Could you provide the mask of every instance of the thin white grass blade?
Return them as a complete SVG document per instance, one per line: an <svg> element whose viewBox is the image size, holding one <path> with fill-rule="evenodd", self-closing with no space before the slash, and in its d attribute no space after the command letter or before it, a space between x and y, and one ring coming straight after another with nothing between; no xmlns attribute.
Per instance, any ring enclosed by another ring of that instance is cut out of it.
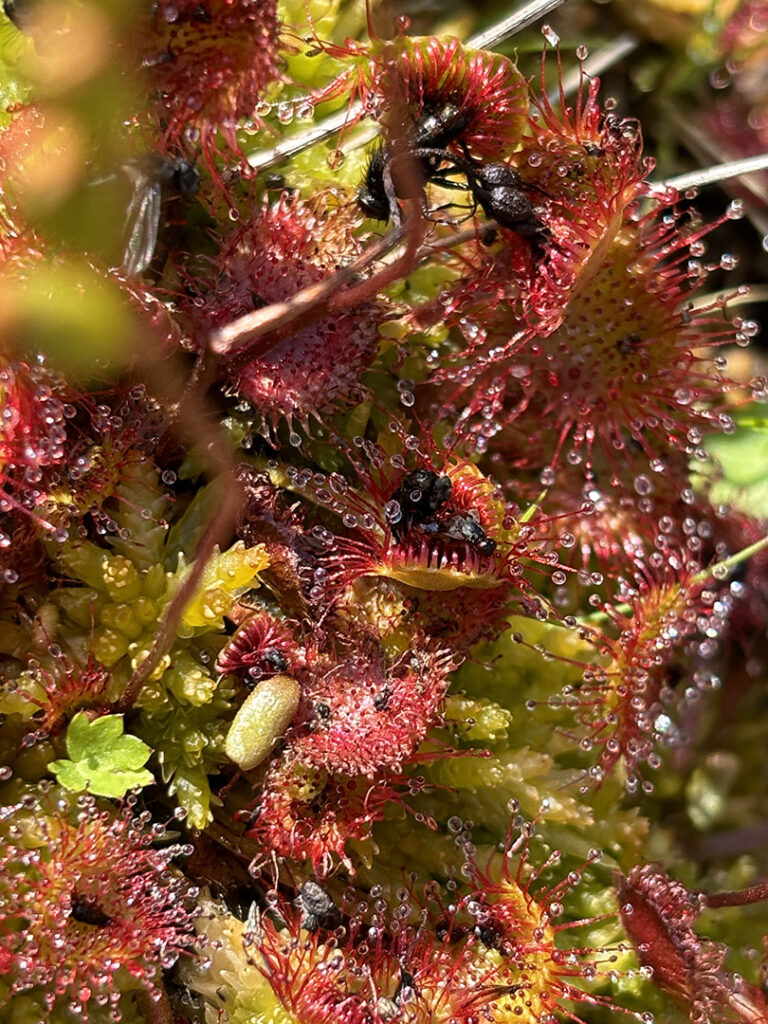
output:
<svg viewBox="0 0 768 1024"><path fill-rule="evenodd" d="M270 149L255 151L247 156L247 162L255 171L263 171L292 157L310 147L336 135L347 123L353 121L361 112L361 104L356 103L327 117L302 133L282 140ZM377 133L379 126L372 126L371 137Z"/></svg>
<svg viewBox="0 0 768 1024"><path fill-rule="evenodd" d="M655 191L664 191L671 188L682 191L708 184L716 183L759 171L768 170L768 152L756 156L719 164L696 171L670 178L663 182L653 183L651 187Z"/></svg>
<svg viewBox="0 0 768 1024"><path fill-rule="evenodd" d="M489 49L532 24L540 18L549 14L558 8L565 0L531 0L506 18L480 33L476 34L467 41L467 47L475 49Z"/></svg>

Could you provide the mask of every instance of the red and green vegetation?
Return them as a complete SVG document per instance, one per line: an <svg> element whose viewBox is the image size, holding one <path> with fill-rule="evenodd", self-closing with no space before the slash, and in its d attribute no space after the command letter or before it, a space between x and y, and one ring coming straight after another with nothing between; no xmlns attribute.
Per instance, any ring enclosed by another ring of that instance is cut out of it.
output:
<svg viewBox="0 0 768 1024"><path fill-rule="evenodd" d="M765 0L533 1L524 7L345 0L3 0L0 59L0 1022L10 1024L608 1024L768 1024L768 394L757 319L768 295L768 5Z"/></svg>

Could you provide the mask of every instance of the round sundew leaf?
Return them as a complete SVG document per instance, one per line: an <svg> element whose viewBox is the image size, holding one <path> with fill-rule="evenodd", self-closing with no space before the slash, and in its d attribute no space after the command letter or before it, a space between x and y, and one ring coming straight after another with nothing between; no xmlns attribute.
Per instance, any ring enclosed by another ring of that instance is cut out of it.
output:
<svg viewBox="0 0 768 1024"><path fill-rule="evenodd" d="M466 572L450 567L443 568L381 566L375 574L393 579L418 589L436 591L450 591L465 587L473 589L489 589L497 586L503 581L487 574Z"/></svg>
<svg viewBox="0 0 768 1024"><path fill-rule="evenodd" d="M498 159L514 151L519 143L528 119L529 92L527 82L514 63L508 57L482 50L467 49L456 37L405 37L398 59L398 68L403 81L406 101L418 106L417 114L438 113L450 104L460 112L461 130L456 137L474 156ZM444 140L450 148L455 140Z"/></svg>

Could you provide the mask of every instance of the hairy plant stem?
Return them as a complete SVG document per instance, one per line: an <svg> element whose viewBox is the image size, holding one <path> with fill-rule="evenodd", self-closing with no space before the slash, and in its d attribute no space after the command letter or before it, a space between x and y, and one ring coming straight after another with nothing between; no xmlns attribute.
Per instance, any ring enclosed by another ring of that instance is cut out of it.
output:
<svg viewBox="0 0 768 1024"><path fill-rule="evenodd" d="M214 409L208 409L205 396L213 377L214 368L201 356L190 378L175 361L163 360L151 353L142 363L147 381L160 402L171 411L172 422L179 436L198 445L209 465L210 473L221 494L215 513L200 538L188 574L166 608L158 627L158 632L145 658L135 668L115 709L122 714L133 707L144 685L172 646L184 608L197 588L216 546L226 542L242 502L242 490L236 478L230 449L223 431L216 423Z"/></svg>
<svg viewBox="0 0 768 1024"><path fill-rule="evenodd" d="M210 342L210 352L228 359L241 354L246 350L251 358L257 358L267 353L276 343L274 339L266 338L265 343L258 347L254 342L292 323L305 314L328 302L339 289L356 279L360 272L379 260L402 241L405 232L404 228L397 228L389 232L363 252L357 260L326 278L299 291L289 300L272 304L238 318L212 334Z"/></svg>
<svg viewBox="0 0 768 1024"><path fill-rule="evenodd" d="M711 908L745 906L768 899L768 879L764 879L742 890L730 891L712 894L704 893L699 894L703 899L707 907Z"/></svg>

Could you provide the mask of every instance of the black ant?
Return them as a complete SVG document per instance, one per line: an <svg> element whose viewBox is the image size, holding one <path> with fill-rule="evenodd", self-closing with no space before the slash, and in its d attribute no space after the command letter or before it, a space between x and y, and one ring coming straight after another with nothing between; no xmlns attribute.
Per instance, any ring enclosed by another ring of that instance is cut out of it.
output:
<svg viewBox="0 0 768 1024"><path fill-rule="evenodd" d="M538 187L524 182L516 170L502 163L481 164L471 159L466 151L463 157L443 148L466 128L466 117L453 105L447 104L441 111L428 113L418 121L408 141L407 156L415 162L424 182L471 191L475 209L479 205L486 216L530 242L535 255L540 255L549 232L538 216L526 192L532 190L541 191ZM381 145L373 154L368 164L363 185L358 194L358 203L365 214L375 219L386 221L391 217L396 226L400 223L399 198L407 198L394 173L397 159ZM466 185L448 176L455 171L465 174Z"/></svg>
<svg viewBox="0 0 768 1024"><path fill-rule="evenodd" d="M429 150L433 159L451 163L466 176L468 188L472 195L475 208L479 205L489 219L494 220L502 227L510 229L530 243L535 255L541 255L543 243L549 238L549 231L539 218L526 190L543 191L537 186L524 182L518 171L502 163L479 164L446 151ZM453 187L465 187L450 179L444 179L441 183Z"/></svg>
<svg viewBox="0 0 768 1024"><path fill-rule="evenodd" d="M549 238L549 231L538 217L532 204L525 191L532 188L540 191L537 186L524 183L519 172L503 163L492 163L478 167L476 171L466 170L474 200L481 207L488 218L509 229L530 242L535 254L539 255L542 250L542 244Z"/></svg>

